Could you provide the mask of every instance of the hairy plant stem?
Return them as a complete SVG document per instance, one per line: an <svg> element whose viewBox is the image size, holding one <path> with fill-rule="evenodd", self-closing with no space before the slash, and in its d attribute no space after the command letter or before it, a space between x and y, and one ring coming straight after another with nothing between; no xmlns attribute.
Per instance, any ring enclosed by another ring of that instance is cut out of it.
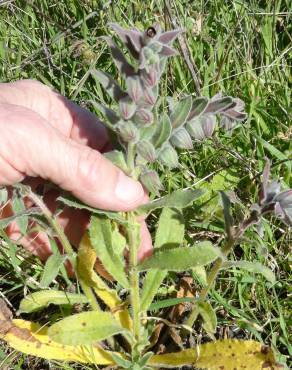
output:
<svg viewBox="0 0 292 370"><path fill-rule="evenodd" d="M130 142L129 144L128 142L127 153L127 163L129 172L128 175L134 178L135 162L135 144Z"/></svg>
<svg viewBox="0 0 292 370"><path fill-rule="evenodd" d="M222 249L223 256L227 257L237 243L248 227L258 222L258 216L256 212L252 212L249 218L243 221L239 226L235 232L233 227L230 231L229 235L226 239L225 243ZM218 257L215 261L213 266L209 272L207 276L207 285L200 291L199 295L198 300L202 301L205 300L218 275L219 272L223 265L225 258ZM192 327L196 319L198 314L195 306L190 315L186 321L185 325Z"/></svg>
<svg viewBox="0 0 292 370"><path fill-rule="evenodd" d="M66 253L70 261L71 262L75 272L77 271L76 266L76 256L74 251L64 232L63 228L61 227L56 218L47 207L40 197L31 191L29 191L28 196L41 210L43 214L53 229L56 233L58 238Z"/></svg>
<svg viewBox="0 0 292 370"><path fill-rule="evenodd" d="M128 212L127 214L129 222L129 225L127 229L128 236L129 258L129 265L130 287L130 296L132 309L133 319L133 334L136 343L139 343L140 337L140 303L139 280L139 273L137 267L138 261L138 257L137 253L140 242L140 228L136 221L135 216L132 212Z"/></svg>

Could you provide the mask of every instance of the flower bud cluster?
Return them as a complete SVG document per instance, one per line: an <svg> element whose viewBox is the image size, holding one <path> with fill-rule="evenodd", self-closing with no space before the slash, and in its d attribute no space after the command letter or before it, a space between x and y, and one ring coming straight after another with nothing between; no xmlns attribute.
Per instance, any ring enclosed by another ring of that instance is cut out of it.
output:
<svg viewBox="0 0 292 370"><path fill-rule="evenodd" d="M156 194L163 188L156 172L148 169L146 164L157 161L162 165L171 169L177 167L179 163L177 149L185 149L189 150L193 148L193 140L201 141L212 136L217 124L217 118L219 118L220 126L228 130L234 127L234 122L244 120L246 115L243 111L244 105L241 100L223 96L218 94L211 99L201 97L194 99L190 96L183 98L170 106L169 113L159 110L158 97L158 83L165 68L167 58L178 54L171 46L182 31L178 29L163 32L157 23L143 32L135 28L126 29L112 22L110 26L128 50L135 62L133 66L115 43L111 37L103 37L110 49L114 62L125 82L125 90L105 72L94 70L93 74L103 86L106 91L117 104L117 109L113 111L106 107L101 106L101 111L106 113L106 117L126 151L129 150L129 143L134 153L134 165L141 166L140 179L148 190Z"/></svg>

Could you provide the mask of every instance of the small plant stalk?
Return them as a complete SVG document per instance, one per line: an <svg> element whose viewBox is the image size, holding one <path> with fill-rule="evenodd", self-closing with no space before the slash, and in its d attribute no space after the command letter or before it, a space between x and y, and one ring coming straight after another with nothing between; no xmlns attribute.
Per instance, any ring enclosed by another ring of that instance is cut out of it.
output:
<svg viewBox="0 0 292 370"><path fill-rule="evenodd" d="M232 227L231 231L226 239L225 244L222 249L223 256L227 257L237 243L248 227L258 222L258 216L256 213L252 212L249 218L248 218L242 222L236 231ZM223 258L219 257L214 263L213 267L212 267L207 276L207 285L203 288L199 294L198 300L202 301L205 300L218 275L219 272L222 267L224 262ZM188 326L192 327L197 317L197 310L194 308L191 313L185 324Z"/></svg>
<svg viewBox="0 0 292 370"><path fill-rule="evenodd" d="M138 254L137 254L140 242L140 229L138 224L133 213L129 212L128 214L129 226L127 229L128 235L129 257L129 267L131 304L132 308L133 316L133 335L135 339L136 345L140 340L141 329L140 324L140 303L139 280L139 273L137 269L138 259Z"/></svg>

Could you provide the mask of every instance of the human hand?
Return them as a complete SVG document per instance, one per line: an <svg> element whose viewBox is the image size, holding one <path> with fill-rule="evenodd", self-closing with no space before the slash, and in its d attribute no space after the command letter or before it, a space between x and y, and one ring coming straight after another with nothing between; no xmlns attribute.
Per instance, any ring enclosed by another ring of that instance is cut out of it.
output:
<svg viewBox="0 0 292 370"><path fill-rule="evenodd" d="M100 154L109 147L109 139L105 128L92 113L78 106L39 82L31 80L23 80L12 83L0 83L0 185L11 185L21 181L28 181L34 189L40 182L39 178L49 180L63 189L71 192L85 203L98 208L117 211L130 211L148 199L140 183L131 179ZM59 220L72 244L78 246L79 242L87 227L89 218L88 213L82 210L74 210L67 208L58 216ZM21 235L16 223L12 223L7 230L9 235L13 240L17 240L29 250L44 260L50 255L51 251L48 237L44 232L32 233L25 236ZM141 221L141 237L142 241L139 253L140 258L150 253L152 247L150 234L144 221ZM55 210L58 191L52 190L43 196L49 208ZM1 218L11 215L11 205L7 205L2 211Z"/></svg>

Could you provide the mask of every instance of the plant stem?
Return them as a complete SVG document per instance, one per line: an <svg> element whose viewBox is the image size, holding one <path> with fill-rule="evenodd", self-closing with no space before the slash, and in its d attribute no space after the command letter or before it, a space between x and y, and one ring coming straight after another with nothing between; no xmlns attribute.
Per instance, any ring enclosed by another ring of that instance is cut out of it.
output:
<svg viewBox="0 0 292 370"><path fill-rule="evenodd" d="M222 252L225 257L227 257L237 243L241 236L243 235L247 228L254 224L258 221L258 216L256 212L252 212L249 218L243 221L239 226L235 233L233 228L230 235L226 240L225 244L222 249ZM224 258L218 257L213 266L209 272L207 278L207 285L203 288L199 294L198 300L205 300L210 290L213 285L224 262ZM186 325L192 327L197 317L197 310L193 309L189 317L186 321Z"/></svg>
<svg viewBox="0 0 292 370"><path fill-rule="evenodd" d="M129 265L130 285L131 303L133 315L133 333L136 343L138 343L140 339L140 303L139 280L139 273L137 269L138 259L137 253L140 242L140 228L137 222L133 213L129 212L128 214L129 226L127 229L128 235L128 241L130 257L129 258Z"/></svg>
<svg viewBox="0 0 292 370"><path fill-rule="evenodd" d="M56 233L70 261L71 262L75 272L77 271L76 268L76 258L75 253L62 228L55 217L47 207L44 203L41 198L31 191L27 194L31 200L41 209L45 217Z"/></svg>
<svg viewBox="0 0 292 370"><path fill-rule="evenodd" d="M130 142L129 144L128 142L127 153L127 163L129 171L129 176L133 177L133 172L135 168L135 144Z"/></svg>

